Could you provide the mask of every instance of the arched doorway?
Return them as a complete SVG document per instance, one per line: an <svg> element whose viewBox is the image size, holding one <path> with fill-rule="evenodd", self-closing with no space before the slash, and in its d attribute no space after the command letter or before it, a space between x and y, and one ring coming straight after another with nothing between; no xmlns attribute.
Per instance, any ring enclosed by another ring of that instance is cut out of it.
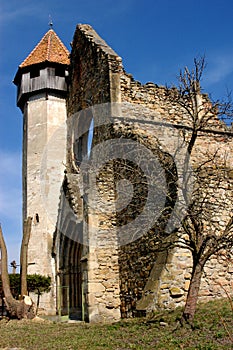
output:
<svg viewBox="0 0 233 350"><path fill-rule="evenodd" d="M63 234L60 234L60 250L59 254L60 258L59 260L58 279L59 280L58 293L60 311L61 315L69 315L69 318L82 319L82 271L81 267L82 245L74 241Z"/></svg>
<svg viewBox="0 0 233 350"><path fill-rule="evenodd" d="M83 222L75 213L69 202L68 176L66 175L62 185L60 201L60 207L58 215L57 226L54 237L53 248L53 254L55 259L56 265L57 302L57 313L60 315L67 315L71 318L78 319L82 319L82 286L83 280L82 275L83 275L81 259L83 252L82 236L83 232Z"/></svg>

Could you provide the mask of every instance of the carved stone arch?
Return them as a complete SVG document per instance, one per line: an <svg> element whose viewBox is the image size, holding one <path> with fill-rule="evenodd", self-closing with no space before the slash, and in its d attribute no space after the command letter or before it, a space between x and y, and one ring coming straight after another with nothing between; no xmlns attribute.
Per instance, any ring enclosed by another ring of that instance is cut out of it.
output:
<svg viewBox="0 0 233 350"><path fill-rule="evenodd" d="M177 182L178 178L175 163L172 155L165 151L155 136L149 135L139 128L132 127L120 128L113 124L98 126L94 129L93 147L104 141L128 139L142 145L156 156L164 171L167 184L166 203L166 208L154 224L142 235L131 241L126 245L121 245L117 251L119 268L119 278L121 293L121 308L122 316L130 316L136 307L137 303L142 297L146 285L149 280L151 272L157 260L165 266L166 261L158 257L158 245L166 235L162 236L176 202L177 194ZM72 290L70 297L70 302L72 306L72 312L75 311L80 314L81 309L86 309L86 302L84 303L82 295L88 298L90 293L88 288L90 284L89 276L89 270L90 264L85 262L89 257L86 250L80 242L84 242L79 238L83 233L83 218L79 217L75 222L71 209L76 213L79 207L76 197L81 196L74 188L72 177L77 174L67 174L64 191L65 195L61 202L60 217L58 221L60 223L59 250L59 259L57 259L57 264L62 270L69 266L69 271L65 273L60 272L60 281L61 285L68 285ZM127 207L125 211L121 210L116 217L115 225L118 231L127 221L128 217L132 222L132 216L130 219L130 213L135 212L138 216L143 210L144 202L140 197L146 196L148 190L145 184L143 172L140 167L135 165L133 161L126 163L122 163L120 159L109 159L109 169L111 169L111 177L107 178L111 182L109 188L114 188L117 181L123 179L125 175L130 178L135 177L132 200ZM84 212L87 216L84 221L89 219L88 214L84 207ZM125 166L131 170L126 172L124 166ZM82 124L80 118L77 125ZM86 281L85 282L82 289L82 281ZM102 279L104 275L97 278ZM99 306L92 305L92 308ZM126 220L122 221L123 216ZM81 305L85 304L84 308ZM86 155L86 149L84 153Z"/></svg>
<svg viewBox="0 0 233 350"><path fill-rule="evenodd" d="M57 228L54 236L53 249L53 254L55 258L56 264L57 297L58 312L65 315L69 310L69 318L82 319L82 269L81 265L82 249L82 243L81 239L82 235L82 224L81 220L77 218L71 205L70 198L69 189L67 189L67 178L65 177L61 193L60 206L57 222Z"/></svg>

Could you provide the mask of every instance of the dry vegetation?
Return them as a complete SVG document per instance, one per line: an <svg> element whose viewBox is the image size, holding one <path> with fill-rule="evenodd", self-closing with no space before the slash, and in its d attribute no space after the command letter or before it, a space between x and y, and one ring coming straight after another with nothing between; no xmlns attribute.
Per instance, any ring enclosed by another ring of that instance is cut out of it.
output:
<svg viewBox="0 0 233 350"><path fill-rule="evenodd" d="M208 350L233 349L233 344L232 340L233 334L233 312L232 307L228 300L218 300L205 304L199 305L194 322L194 327L181 327L177 321L182 313L181 309L171 312L162 313L155 314L147 318L124 320L111 325L98 325L70 323L37 322L28 320L22 321L12 320L8 322L3 319L0 323L0 349L7 349L11 348L37 350L48 350L52 349L61 350L65 349L74 350L99 350L103 349L116 350L127 350L131 349L144 350L160 349L169 350L183 349L187 350L192 349Z"/></svg>

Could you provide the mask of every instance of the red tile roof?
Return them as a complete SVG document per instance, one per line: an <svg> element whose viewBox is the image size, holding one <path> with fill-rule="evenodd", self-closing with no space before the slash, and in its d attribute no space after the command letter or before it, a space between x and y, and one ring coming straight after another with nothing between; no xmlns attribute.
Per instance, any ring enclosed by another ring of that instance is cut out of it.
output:
<svg viewBox="0 0 233 350"><path fill-rule="evenodd" d="M69 65L70 62L69 57L69 52L65 46L54 31L53 29L50 29L44 36L41 40L33 50L21 64L19 67L22 68L35 64L46 62L59 63Z"/></svg>

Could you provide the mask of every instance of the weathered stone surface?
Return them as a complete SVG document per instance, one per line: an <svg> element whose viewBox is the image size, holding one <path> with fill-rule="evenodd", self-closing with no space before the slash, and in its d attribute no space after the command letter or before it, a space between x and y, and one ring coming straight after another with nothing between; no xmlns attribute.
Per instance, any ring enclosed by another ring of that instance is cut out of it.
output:
<svg viewBox="0 0 233 350"><path fill-rule="evenodd" d="M177 298L182 296L184 293L184 291L178 287L171 287L169 290L170 293L173 298Z"/></svg>
<svg viewBox="0 0 233 350"><path fill-rule="evenodd" d="M57 228L48 222L40 196L40 166L43 149L56 128L66 117L65 100L54 96L42 96L29 100L25 112L29 117L25 128L24 143L30 144L30 148L24 155L26 196L25 215L39 213L40 223L34 221L30 249L29 260L37 264L30 267L30 271L53 275L54 286L70 287L69 295L72 308L84 313L83 319L93 322L111 322L123 317L132 317L139 311L147 312L157 308L173 308L184 304L190 282L192 262L190 251L178 248L161 252L161 241L169 239L166 230L175 201L181 197L178 187L186 149L184 138L190 136L190 119L186 112L175 104L171 98L178 91L157 85L151 82L143 85L123 70L121 59L99 36L89 25L78 25L73 38L67 102L67 145L63 137L59 146L49 144L52 156L46 158L44 191L46 195L52 193L51 210L57 220ZM230 182L233 161L232 136L223 124L216 118L208 124L208 130L201 132L191 161L192 167L197 167L201 157L204 162L207 156L205 151L212 153L218 150L220 160L228 153L227 164ZM201 285L200 296L203 300L224 294L222 286L229 292L232 287L232 262L214 256L206 266ZM92 150L103 144L98 160L105 154L108 159L96 170L83 175L81 168L89 156L89 138L92 122L94 126L92 141ZM164 184L167 207L163 207L153 222L148 223L163 195L160 184ZM114 141L118 141L118 150L132 140L133 145L123 157L114 157ZM215 206L220 230L224 229L228 212ZM150 214L136 225L132 225L143 212L149 200ZM55 307L55 288L53 288L48 301L48 309ZM61 293L64 313L67 309L65 288ZM152 199L148 200L148 192L153 186L157 189ZM206 233L212 229L207 222L203 229ZM218 196L224 198L225 188L218 191ZM63 174L63 162L67 171L63 180ZM204 102L208 104L208 97L203 95ZM149 151L149 156L145 156L145 149ZM181 155L179 161L177 155L178 150ZM228 207L233 208L229 199ZM187 238L181 230L182 238ZM109 148L105 145L111 140ZM56 262L56 271L52 254ZM151 178L153 183L148 183Z"/></svg>

